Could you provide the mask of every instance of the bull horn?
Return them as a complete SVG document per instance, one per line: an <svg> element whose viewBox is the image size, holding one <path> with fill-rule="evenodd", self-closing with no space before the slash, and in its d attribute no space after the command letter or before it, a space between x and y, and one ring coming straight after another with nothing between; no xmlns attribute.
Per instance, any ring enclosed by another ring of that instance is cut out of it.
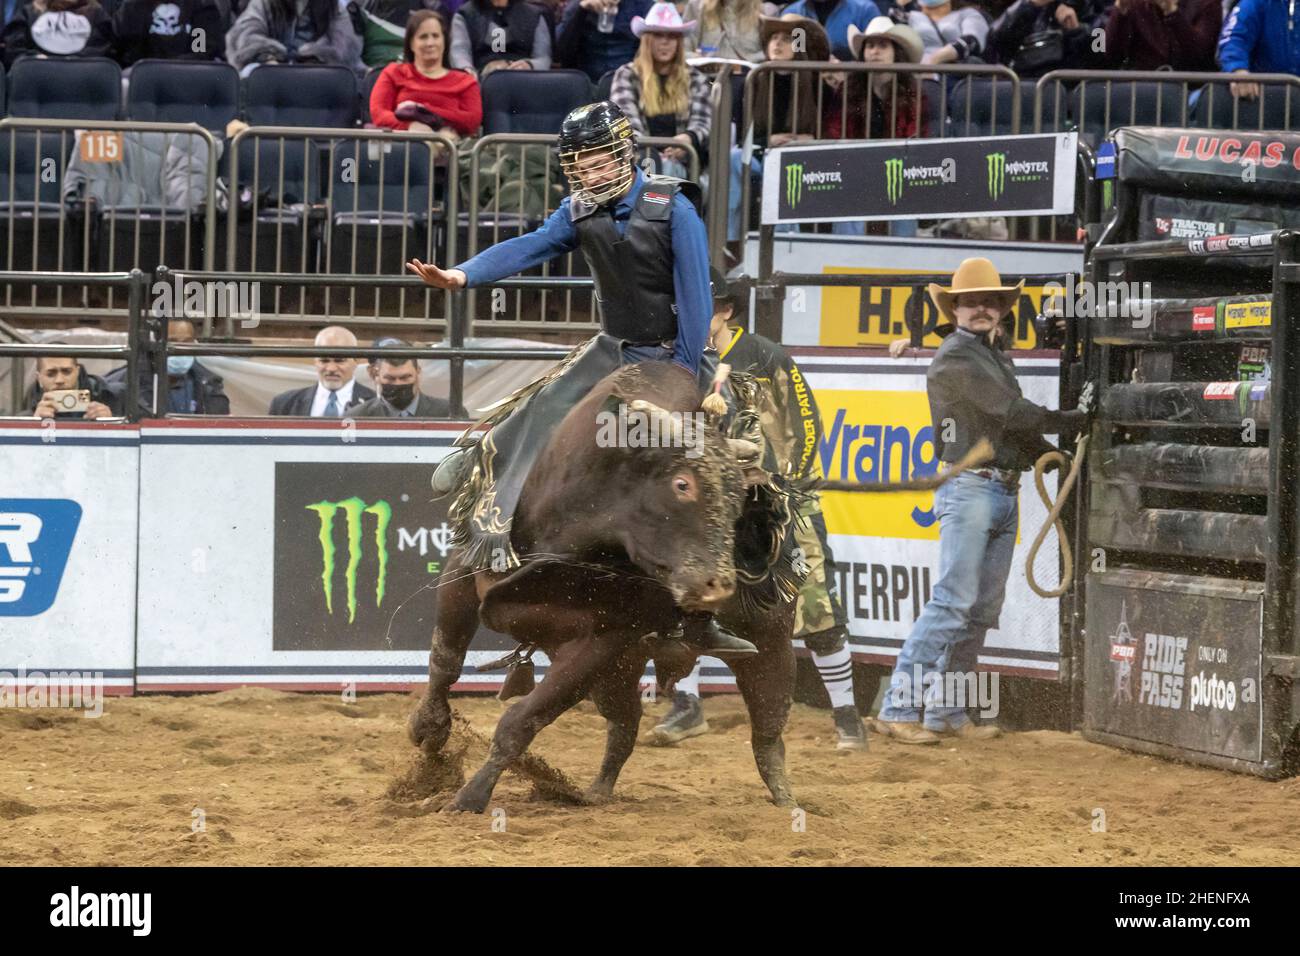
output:
<svg viewBox="0 0 1300 956"><path fill-rule="evenodd" d="M741 463L756 463L761 456L761 448L755 443L746 439L726 438L727 444L734 458Z"/></svg>
<svg viewBox="0 0 1300 956"><path fill-rule="evenodd" d="M637 399L631 402L629 406L630 410L647 415L653 420L657 420L659 426L658 430L661 435L668 434L674 445L679 447L683 444L682 423L680 416L676 416L659 406L651 402Z"/></svg>

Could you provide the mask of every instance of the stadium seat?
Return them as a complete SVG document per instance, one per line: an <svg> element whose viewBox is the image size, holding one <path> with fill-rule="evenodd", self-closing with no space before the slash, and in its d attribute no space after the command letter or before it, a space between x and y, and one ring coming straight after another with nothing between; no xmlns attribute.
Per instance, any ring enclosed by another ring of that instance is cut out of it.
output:
<svg viewBox="0 0 1300 956"><path fill-rule="evenodd" d="M239 205L235 267L238 271L279 272L317 271L317 229L323 221L324 173L320 145L311 139L267 136L263 137L245 137L230 154L232 161L238 156L238 179L236 189Z"/></svg>
<svg viewBox="0 0 1300 956"><path fill-rule="evenodd" d="M227 124L239 114L239 73L229 64L213 61L146 59L136 63L131 71L127 96L126 119L147 122L197 122L206 129L224 133Z"/></svg>
<svg viewBox="0 0 1300 956"><path fill-rule="evenodd" d="M1014 85L1007 79L998 80L972 77L959 80L948 93L947 112L951 135L957 137L1008 135L1018 132L1032 131L1033 85L1027 82L1021 84L1021 108L1018 131L1014 125ZM925 92L937 102L941 92L939 81L925 81ZM937 130L930 135L940 135Z"/></svg>
<svg viewBox="0 0 1300 956"><path fill-rule="evenodd" d="M1115 128L1128 125L1184 126L1185 110L1182 83L1136 82L1111 82L1106 83L1080 83L1071 95L1070 108L1082 140L1095 149Z"/></svg>
<svg viewBox="0 0 1300 956"><path fill-rule="evenodd" d="M594 100L599 101L609 100L612 88L613 77L617 70L608 71L602 75L596 85L594 93Z"/></svg>
<svg viewBox="0 0 1300 956"><path fill-rule="evenodd" d="M1300 90L1281 84L1262 84L1262 97L1254 99L1234 98L1228 86L1223 84L1210 84L1200 90L1191 125L1214 129L1271 130L1300 129Z"/></svg>
<svg viewBox="0 0 1300 956"><path fill-rule="evenodd" d="M360 88L360 113L362 125L368 125L373 122L370 111L370 105L371 93L384 67L376 67L369 70L362 80Z"/></svg>
<svg viewBox="0 0 1300 956"><path fill-rule="evenodd" d="M586 74L576 70L520 71L499 70L484 77L481 87L484 111L483 134L511 133L557 134L564 117L575 108L592 101L591 83Z"/></svg>
<svg viewBox="0 0 1300 956"><path fill-rule="evenodd" d="M61 205L60 187L74 140L74 130L54 131L0 130L0 270L53 270L59 268L62 248L62 269L89 269L89 263L82 260L80 218L65 221L63 245L59 244L59 224ZM42 175L48 167L57 171L55 176Z"/></svg>
<svg viewBox="0 0 1300 956"><path fill-rule="evenodd" d="M267 64L257 68L243 80L243 118L252 126L297 126L335 128L351 128L356 126L358 109L358 89L356 77L347 67L326 65L288 65Z"/></svg>
<svg viewBox="0 0 1300 956"><path fill-rule="evenodd" d="M354 141L341 141L333 156L330 184L329 229L325 240L330 273L347 273L401 275L404 262L412 256L426 256L430 217L442 213L432 209L433 164L427 143L408 141L354 145Z"/></svg>
<svg viewBox="0 0 1300 956"><path fill-rule="evenodd" d="M8 80L8 112L10 116L55 119L118 120L121 114L122 69L113 60L97 57L58 59L42 59L26 57L16 62L10 70Z"/></svg>

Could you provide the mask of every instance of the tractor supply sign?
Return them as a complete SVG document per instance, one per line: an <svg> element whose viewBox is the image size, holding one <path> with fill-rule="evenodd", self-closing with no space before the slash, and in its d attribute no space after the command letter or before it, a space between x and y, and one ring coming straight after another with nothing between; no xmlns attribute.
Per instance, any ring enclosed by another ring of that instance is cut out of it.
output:
<svg viewBox="0 0 1300 956"><path fill-rule="evenodd" d="M1077 136L1073 133L950 139L929 141L899 140L838 145L795 146L771 150L764 163L763 224L1069 213L1073 208Z"/></svg>
<svg viewBox="0 0 1300 956"><path fill-rule="evenodd" d="M427 465L312 463L278 462L275 471L275 571L273 641L274 650L386 650L427 649L432 630L437 581L450 550L451 534L443 507L429 501ZM410 605L397 614L398 605L409 600Z"/></svg>

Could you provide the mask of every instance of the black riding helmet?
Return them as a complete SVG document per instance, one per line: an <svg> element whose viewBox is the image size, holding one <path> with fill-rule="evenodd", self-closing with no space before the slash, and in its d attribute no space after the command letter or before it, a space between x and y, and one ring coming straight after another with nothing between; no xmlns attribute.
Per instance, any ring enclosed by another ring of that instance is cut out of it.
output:
<svg viewBox="0 0 1300 956"><path fill-rule="evenodd" d="M577 108L567 115L562 123L557 145L560 162L576 201L598 205L624 194L634 178L633 159L636 142L635 131L619 107L611 101L600 101ZM607 161L601 162L596 158L608 156ZM589 186L591 180L602 180Z"/></svg>

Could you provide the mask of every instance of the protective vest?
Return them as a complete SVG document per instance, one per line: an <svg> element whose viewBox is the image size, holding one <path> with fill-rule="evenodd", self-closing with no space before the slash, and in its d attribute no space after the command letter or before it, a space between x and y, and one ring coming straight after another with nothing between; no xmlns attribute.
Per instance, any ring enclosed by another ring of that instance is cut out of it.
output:
<svg viewBox="0 0 1300 956"><path fill-rule="evenodd" d="M702 196L696 184L671 177L645 176L642 190L635 203L624 234L620 237L609 206L595 207L574 203L572 215L580 246L594 280L595 292L604 332L630 342L645 344L671 341L677 337L677 310L675 302L671 232L672 199L681 191L699 211Z"/></svg>
<svg viewBox="0 0 1300 956"><path fill-rule="evenodd" d="M493 50L493 30L498 28L490 2L486 2L481 8L478 2L470 2L460 8L459 13L465 20L475 67L481 70L487 63L500 60L512 60L528 59L531 55L537 24L542 14L538 8L524 0L513 0L505 10L505 44L503 50Z"/></svg>

